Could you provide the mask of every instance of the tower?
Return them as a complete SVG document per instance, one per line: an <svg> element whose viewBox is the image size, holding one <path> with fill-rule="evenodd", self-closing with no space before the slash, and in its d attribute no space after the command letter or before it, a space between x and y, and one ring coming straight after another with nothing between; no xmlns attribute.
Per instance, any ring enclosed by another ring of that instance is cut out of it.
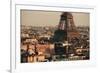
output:
<svg viewBox="0 0 100 73"><path fill-rule="evenodd" d="M53 41L56 42L61 42L68 41L68 40L79 36L79 32L78 32L76 27L74 23L73 16L70 12L63 12L60 17L60 21L58 27L59 28L55 31Z"/></svg>

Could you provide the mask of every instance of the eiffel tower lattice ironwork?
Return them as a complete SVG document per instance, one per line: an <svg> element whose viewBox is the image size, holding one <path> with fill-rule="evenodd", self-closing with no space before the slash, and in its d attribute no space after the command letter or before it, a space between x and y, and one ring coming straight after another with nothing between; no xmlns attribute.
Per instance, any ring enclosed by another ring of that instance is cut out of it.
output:
<svg viewBox="0 0 100 73"><path fill-rule="evenodd" d="M68 39L74 38L79 36L79 33L76 27L74 22L73 15L69 12L63 12L60 17L60 21L58 27L59 28L55 31L54 36L54 41L58 42L59 41L68 41Z"/></svg>

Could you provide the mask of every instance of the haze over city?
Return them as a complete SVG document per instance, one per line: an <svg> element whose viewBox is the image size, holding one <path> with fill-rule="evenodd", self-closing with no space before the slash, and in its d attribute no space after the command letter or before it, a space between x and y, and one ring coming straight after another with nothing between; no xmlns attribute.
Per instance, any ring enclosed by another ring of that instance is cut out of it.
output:
<svg viewBox="0 0 100 73"><path fill-rule="evenodd" d="M59 24L60 16L62 13L63 12L56 12L44 11L40 11L26 10L21 10L21 25L32 26L57 26ZM78 12L74 12L72 13L74 21L76 26L89 26L90 22L89 24L90 20L89 22L90 19L89 18L89 13L78 13L80 12L76 13Z"/></svg>

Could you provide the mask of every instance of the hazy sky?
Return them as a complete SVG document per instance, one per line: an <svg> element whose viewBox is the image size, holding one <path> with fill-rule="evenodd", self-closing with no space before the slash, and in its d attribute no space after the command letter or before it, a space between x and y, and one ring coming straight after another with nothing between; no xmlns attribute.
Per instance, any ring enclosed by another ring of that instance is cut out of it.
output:
<svg viewBox="0 0 100 73"><path fill-rule="evenodd" d="M54 26L59 24L60 16L62 12L53 12L39 11L25 10L21 10L21 25L25 25L40 26ZM89 13L79 13L73 12L75 13L72 13L74 20L76 26L89 26L90 22L89 24Z"/></svg>

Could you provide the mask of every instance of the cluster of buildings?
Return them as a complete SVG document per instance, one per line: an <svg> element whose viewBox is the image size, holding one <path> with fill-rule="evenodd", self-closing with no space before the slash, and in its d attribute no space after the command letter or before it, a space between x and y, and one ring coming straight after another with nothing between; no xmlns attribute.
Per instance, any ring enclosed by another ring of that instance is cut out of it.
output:
<svg viewBox="0 0 100 73"><path fill-rule="evenodd" d="M30 29L28 26L28 29L26 25L26 27L24 26L21 27L24 29L21 29L21 63L37 62L42 62L53 61L57 61L64 60L62 61L73 60L80 60L89 59L89 49L90 51L89 46L89 32L88 28L84 28L84 30L81 26L80 28L78 27L80 33L80 37L78 38L74 38L70 40L67 42L68 41L64 42L57 42L53 43L52 40L53 35L54 37L54 32L55 30L53 26L52 30L50 26L50 28L48 27L47 26L48 30L45 29L45 30L42 28L32 27L34 28L30 27ZM60 47L60 49L62 48L63 50L55 50L55 48L58 48ZM35 28L37 30L31 30ZM87 29L88 31L85 30ZM58 44L58 47L57 46Z"/></svg>
<svg viewBox="0 0 100 73"><path fill-rule="evenodd" d="M43 61L48 60L44 58L46 57L49 58L51 53L53 53L52 48L53 50L54 45L52 45L50 40L54 34L53 33L54 31L54 27L50 28L52 27L39 27L25 26L20 26L22 27L21 30L21 62L32 62ZM29 53L31 53L30 55L29 57Z"/></svg>

